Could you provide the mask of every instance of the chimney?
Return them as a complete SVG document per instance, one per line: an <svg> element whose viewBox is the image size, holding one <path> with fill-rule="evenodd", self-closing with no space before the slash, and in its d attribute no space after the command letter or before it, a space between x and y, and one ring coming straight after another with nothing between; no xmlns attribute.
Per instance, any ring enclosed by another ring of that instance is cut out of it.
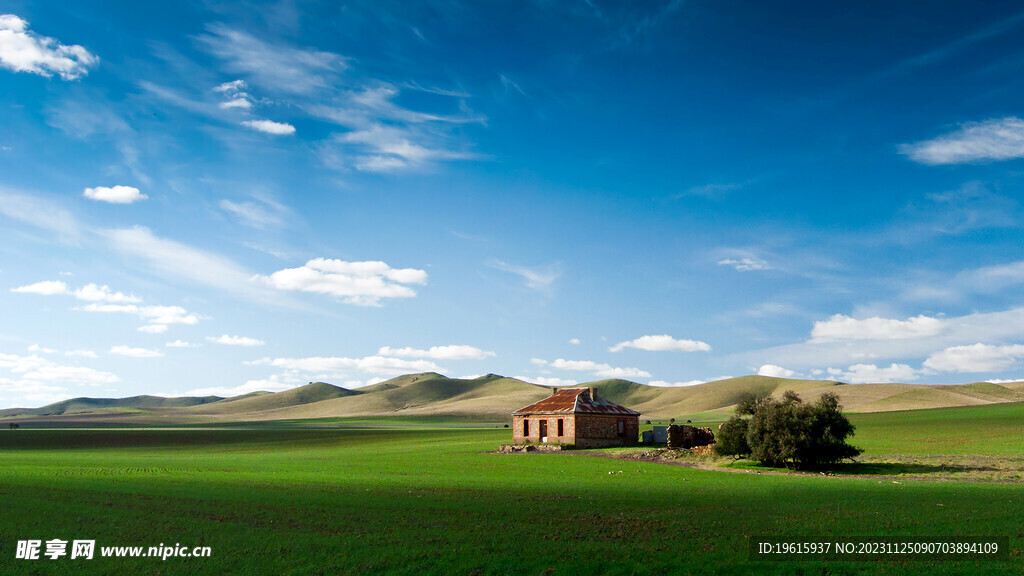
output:
<svg viewBox="0 0 1024 576"><path fill-rule="evenodd" d="M558 391L558 388L553 387L552 390L552 396L556 395Z"/></svg>
<svg viewBox="0 0 1024 576"><path fill-rule="evenodd" d="M590 387L589 390L590 397L592 402L596 402L598 398L597 393L597 391L595 387Z"/></svg>

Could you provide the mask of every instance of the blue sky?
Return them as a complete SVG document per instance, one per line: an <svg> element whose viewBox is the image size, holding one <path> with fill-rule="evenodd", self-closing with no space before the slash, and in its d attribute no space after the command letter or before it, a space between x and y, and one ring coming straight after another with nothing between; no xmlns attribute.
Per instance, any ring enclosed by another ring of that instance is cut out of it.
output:
<svg viewBox="0 0 1024 576"><path fill-rule="evenodd" d="M752 3L684 2L613 3L585 2L139 3L0 1L0 372L0 406L34 406L69 397L278 391L318 379L353 388L404 373L434 370L456 378L494 372L556 386L616 376L664 387L750 374L874 382L953 383L1024 378L1024 260L1020 201L1024 171L1024 11L999 3Z"/></svg>

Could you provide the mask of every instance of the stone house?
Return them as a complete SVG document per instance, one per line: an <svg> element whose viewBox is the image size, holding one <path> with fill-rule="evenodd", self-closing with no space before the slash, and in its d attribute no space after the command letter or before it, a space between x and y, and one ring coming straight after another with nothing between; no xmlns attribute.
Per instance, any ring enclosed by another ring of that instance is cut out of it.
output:
<svg viewBox="0 0 1024 576"><path fill-rule="evenodd" d="M640 413L598 397L596 388L576 388L554 389L551 396L513 412L513 444L538 443L550 443L569 444L584 448L634 445L638 443Z"/></svg>

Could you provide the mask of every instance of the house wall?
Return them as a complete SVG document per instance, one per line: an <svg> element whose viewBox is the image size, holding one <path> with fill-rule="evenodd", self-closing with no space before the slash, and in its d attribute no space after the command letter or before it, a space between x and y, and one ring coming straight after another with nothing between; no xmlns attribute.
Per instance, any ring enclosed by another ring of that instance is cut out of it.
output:
<svg viewBox="0 0 1024 576"><path fill-rule="evenodd" d="M540 420L548 420L548 443L574 444L581 447L625 446L637 444L639 435L639 416L598 415L586 414L570 414L566 415L545 415L513 416L513 444L540 443ZM557 436L557 419L563 419L563 436ZM523 436L523 420L529 420L529 436ZM618 423L621 419L624 423L624 434L620 437L618 433Z"/></svg>
<svg viewBox="0 0 1024 576"><path fill-rule="evenodd" d="M513 422L512 427L514 444L535 443L541 443L540 434L540 420L548 420L548 430L547 443L573 444L575 440L575 415L571 414L563 415L545 415L513 416ZM523 421L529 419L529 436L523 437ZM559 419L563 419L563 436L557 436L557 423Z"/></svg>

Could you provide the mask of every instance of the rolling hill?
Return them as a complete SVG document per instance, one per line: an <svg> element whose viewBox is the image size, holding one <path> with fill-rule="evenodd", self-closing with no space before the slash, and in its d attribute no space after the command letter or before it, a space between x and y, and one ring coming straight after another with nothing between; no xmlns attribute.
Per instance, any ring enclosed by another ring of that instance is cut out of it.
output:
<svg viewBox="0 0 1024 576"><path fill-rule="evenodd" d="M288 420L339 417L414 416L439 416L500 422L508 419L511 412L551 394L551 388L493 374L471 379L452 379L436 373L408 374L367 387L351 390L320 382L277 393L258 392L226 399L216 396L171 398L142 396L120 399L77 398L34 409L11 409L0 411L0 418L43 421L74 421L140 423L201 423ZM684 387L660 388L617 379L580 384L597 388L601 396L641 412L644 418L660 419L705 413L728 414L744 392L768 392L777 396L790 389L806 400L812 400L828 391L837 394L846 412L877 412L1017 402L1024 402L1024 381L998 384L985 382L957 385L897 384L847 384L831 381L799 380L757 376L746 376Z"/></svg>

